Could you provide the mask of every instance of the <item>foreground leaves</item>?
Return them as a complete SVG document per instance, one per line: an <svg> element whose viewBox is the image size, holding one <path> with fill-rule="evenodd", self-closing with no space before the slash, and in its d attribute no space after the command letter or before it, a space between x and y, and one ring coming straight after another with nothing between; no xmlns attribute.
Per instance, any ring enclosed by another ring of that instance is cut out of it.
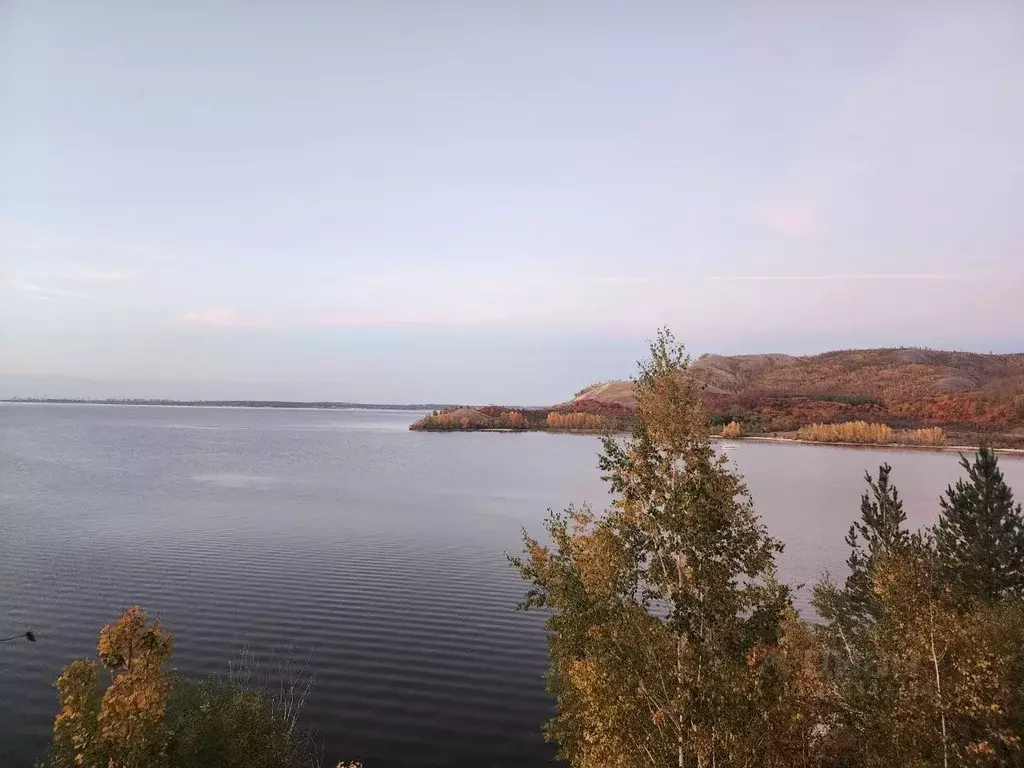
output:
<svg viewBox="0 0 1024 768"><path fill-rule="evenodd" d="M211 678L196 682L168 669L172 648L172 636L138 607L131 607L118 620L102 628L98 648L98 661L80 660L67 665L56 683L60 706L54 722L53 738L46 764L50 768L192 768L196 766L217 766L221 768L303 768L321 765L308 736L295 726L295 701L279 702L262 690L229 679Z"/></svg>

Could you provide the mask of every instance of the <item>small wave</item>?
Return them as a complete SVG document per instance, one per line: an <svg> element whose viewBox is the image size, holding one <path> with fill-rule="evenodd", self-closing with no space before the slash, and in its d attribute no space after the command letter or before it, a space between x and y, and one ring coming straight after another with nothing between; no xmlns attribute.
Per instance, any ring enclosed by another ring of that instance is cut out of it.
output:
<svg viewBox="0 0 1024 768"><path fill-rule="evenodd" d="M220 473L216 474L204 474L192 476L193 481L226 488L237 488L262 487L277 483L283 482L282 478L268 476L234 473Z"/></svg>

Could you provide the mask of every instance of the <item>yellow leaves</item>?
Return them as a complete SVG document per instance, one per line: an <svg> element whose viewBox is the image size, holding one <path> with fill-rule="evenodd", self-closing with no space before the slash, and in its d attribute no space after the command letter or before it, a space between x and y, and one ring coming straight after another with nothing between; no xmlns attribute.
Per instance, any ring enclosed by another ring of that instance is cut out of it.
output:
<svg viewBox="0 0 1024 768"><path fill-rule="evenodd" d="M562 413L551 410L548 414L546 423L549 429L560 430L601 430L607 426L606 420L601 415L579 412Z"/></svg>
<svg viewBox="0 0 1024 768"><path fill-rule="evenodd" d="M171 635L160 627L159 621L149 622L145 612L133 605L116 621L102 627L97 648L102 664L116 673L106 690L100 695L97 663L79 659L66 667L56 682L61 706L54 722L54 742L74 750L74 761L80 765L97 765L105 762L99 755L122 755L142 754L156 748L163 738L162 724L169 687L162 668L170 656L172 644Z"/></svg>
<svg viewBox="0 0 1024 768"><path fill-rule="evenodd" d="M154 735L160 728L165 711L168 686L161 669L137 666L131 671L124 671L117 675L103 696L99 719L102 737L113 744L128 744L132 740Z"/></svg>
<svg viewBox="0 0 1024 768"><path fill-rule="evenodd" d="M613 595L622 563L622 556L617 539L606 529L599 529L588 536L577 538L574 542L575 561L583 584L589 593L595 597L609 597Z"/></svg>
<svg viewBox="0 0 1024 768"><path fill-rule="evenodd" d="M130 669L134 663L145 664L161 664L169 658L172 650L172 635L161 628L159 619L149 625L147 613L137 606L132 606L126 610L116 622L105 625L101 631L98 646L100 659L106 667L116 670L122 667Z"/></svg>
<svg viewBox="0 0 1024 768"><path fill-rule="evenodd" d="M742 425L737 421L733 420L722 429L722 437L733 439L741 437L742 433Z"/></svg>
<svg viewBox="0 0 1024 768"><path fill-rule="evenodd" d="M596 664L593 660L587 659L578 659L570 661L568 665L567 678L570 683L580 692L586 694L592 692L596 685L598 678L598 672Z"/></svg>
<svg viewBox="0 0 1024 768"><path fill-rule="evenodd" d="M684 370L671 369L654 373L638 390L638 415L647 428L656 445L671 452L682 453L692 444L701 442L710 435L710 425L701 394L701 386Z"/></svg>
<svg viewBox="0 0 1024 768"><path fill-rule="evenodd" d="M499 417L500 421L509 428L514 429L525 429L529 427L527 416L520 411L502 411Z"/></svg>
<svg viewBox="0 0 1024 768"><path fill-rule="evenodd" d="M906 430L899 433L898 437L898 441L903 444L913 445L942 446L946 444L946 437L942 428L937 427L912 430Z"/></svg>
<svg viewBox="0 0 1024 768"><path fill-rule="evenodd" d="M90 756L96 730L96 716L99 705L98 671L95 663L83 660L78 660L66 666L56 682L58 696L61 706L55 718L53 730L55 742L65 745L74 752L76 763L82 765Z"/></svg>
<svg viewBox="0 0 1024 768"><path fill-rule="evenodd" d="M566 511L572 523L574 537L579 537L587 534L595 519L595 516L587 506L572 506Z"/></svg>
<svg viewBox="0 0 1024 768"><path fill-rule="evenodd" d="M870 423L862 421L854 421L835 424L813 424L800 428L797 433L797 439L818 442L838 442L872 444L890 444L895 442L895 431L886 424Z"/></svg>
<svg viewBox="0 0 1024 768"><path fill-rule="evenodd" d="M526 539L526 549L528 557L533 567L539 570L543 570L549 562L551 553L549 548L532 539Z"/></svg>
<svg viewBox="0 0 1024 768"><path fill-rule="evenodd" d="M934 446L941 446L946 444L945 432L939 427L897 431L885 424L859 421L832 424L811 424L800 428L795 436L800 440L830 443L838 442L864 444L897 444Z"/></svg>

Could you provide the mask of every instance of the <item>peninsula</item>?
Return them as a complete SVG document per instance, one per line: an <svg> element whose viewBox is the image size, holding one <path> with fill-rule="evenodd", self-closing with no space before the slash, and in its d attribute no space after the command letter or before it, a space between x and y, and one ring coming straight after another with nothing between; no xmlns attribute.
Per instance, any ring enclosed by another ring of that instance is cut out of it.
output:
<svg viewBox="0 0 1024 768"><path fill-rule="evenodd" d="M1024 447L1024 354L986 354L913 348L833 351L811 356L772 354L729 356L706 354L692 362L687 371L701 381L712 424L727 437L753 436L794 438L818 442L930 445L987 443L999 447ZM563 403L545 408L519 408L507 406L453 407L438 409L410 425L413 430L479 430L626 431L635 419L636 401L632 381L611 381L588 386Z"/></svg>

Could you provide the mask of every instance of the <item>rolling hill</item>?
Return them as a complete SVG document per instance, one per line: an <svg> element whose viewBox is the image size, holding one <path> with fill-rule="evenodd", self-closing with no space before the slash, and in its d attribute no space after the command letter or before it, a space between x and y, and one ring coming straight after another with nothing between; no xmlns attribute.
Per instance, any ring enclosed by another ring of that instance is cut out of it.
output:
<svg viewBox="0 0 1024 768"><path fill-rule="evenodd" d="M940 426L953 432L993 434L1012 442L1024 441L1024 354L992 355L911 348L896 349L846 350L801 357L779 354L727 356L705 354L692 363L689 370L705 384L705 398L714 423L741 422L747 434L789 432L811 423L861 420L905 428ZM593 385L576 394L571 403L581 405L594 401L635 409L636 401L631 381L614 381Z"/></svg>
<svg viewBox="0 0 1024 768"><path fill-rule="evenodd" d="M910 348L835 351L811 356L776 354L726 356L706 354L692 362L688 370L704 384L704 398L714 426L722 427L735 421L743 435L792 436L807 425L855 422L889 426L912 443L910 431L941 427L944 441L976 444L982 441L1005 447L1024 447L1024 354L991 355ZM426 430L479 429L538 429L584 431L628 428L635 414L636 398L631 381L608 381L586 387L568 401L548 408L528 409L491 406L444 409L416 422L411 428Z"/></svg>

